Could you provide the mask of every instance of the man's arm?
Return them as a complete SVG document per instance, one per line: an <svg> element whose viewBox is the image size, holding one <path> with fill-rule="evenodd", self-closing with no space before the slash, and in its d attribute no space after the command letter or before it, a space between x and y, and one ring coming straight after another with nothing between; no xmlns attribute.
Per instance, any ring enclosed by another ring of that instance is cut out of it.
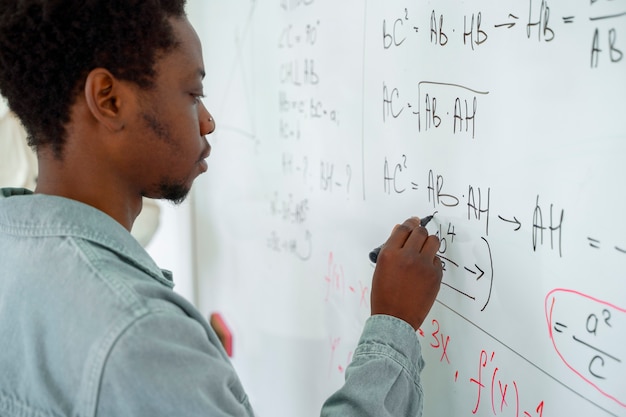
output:
<svg viewBox="0 0 626 417"><path fill-rule="evenodd" d="M415 332L421 325L433 305L440 286L442 275L442 265L436 254L439 248L439 239L435 236L429 236L425 228L419 225L419 219L413 218L395 227L391 235L379 253L373 280L371 297L372 315L367 321L352 362L346 371L345 385L327 400L321 412L321 417L398 417L421 416L423 407L423 394L419 375L424 365L418 340Z"/></svg>
<svg viewBox="0 0 626 417"><path fill-rule="evenodd" d="M165 310L152 312L140 317L121 333L108 354L99 382L96 416L149 416L153 417L190 416L253 417L253 412L243 388L216 336L207 332L203 325L181 313Z"/></svg>

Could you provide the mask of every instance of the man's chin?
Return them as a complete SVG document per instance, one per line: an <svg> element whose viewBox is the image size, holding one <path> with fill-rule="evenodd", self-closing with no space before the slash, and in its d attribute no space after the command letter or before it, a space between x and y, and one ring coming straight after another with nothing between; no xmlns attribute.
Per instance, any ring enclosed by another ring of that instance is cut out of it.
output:
<svg viewBox="0 0 626 417"><path fill-rule="evenodd" d="M175 205L179 205L184 202L188 195L190 190L189 186L178 184L161 184L160 189L160 198L169 201Z"/></svg>

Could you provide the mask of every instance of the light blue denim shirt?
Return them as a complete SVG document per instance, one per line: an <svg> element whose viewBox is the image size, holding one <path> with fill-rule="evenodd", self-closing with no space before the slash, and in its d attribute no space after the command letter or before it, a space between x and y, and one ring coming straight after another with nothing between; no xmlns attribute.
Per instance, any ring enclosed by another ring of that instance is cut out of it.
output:
<svg viewBox="0 0 626 417"><path fill-rule="evenodd" d="M174 292L171 274L158 268L148 254L122 226L103 212L79 202L54 196L32 195L24 189L2 189L0 197L0 417L87 416L117 417L142 416L252 416L253 412L243 388L216 335L196 308ZM377 416L420 416L422 407L422 392L418 376L423 366L417 335L406 322L387 316L374 316L367 321L352 363L346 370L346 384L326 402L321 413L324 417Z"/></svg>

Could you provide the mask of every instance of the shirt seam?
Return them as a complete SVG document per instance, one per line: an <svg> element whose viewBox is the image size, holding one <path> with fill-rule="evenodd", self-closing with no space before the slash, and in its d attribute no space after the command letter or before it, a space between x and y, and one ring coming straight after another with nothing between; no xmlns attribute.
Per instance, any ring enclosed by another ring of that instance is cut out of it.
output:
<svg viewBox="0 0 626 417"><path fill-rule="evenodd" d="M109 356L118 341L128 329L132 327L137 321L153 312L132 289L127 286L122 279L111 279L99 267L104 262L93 248L93 242L71 236L67 236L68 243L74 247L80 258L92 272L94 278L101 282L113 293L121 308L128 311L130 315L123 315L121 319L113 323L94 348L93 358L89 361L92 365L85 371L86 385L84 404L85 415L94 416L96 412L102 376ZM128 265L137 268L132 263Z"/></svg>
<svg viewBox="0 0 626 417"><path fill-rule="evenodd" d="M162 309L151 309L145 306L141 311L137 310L132 312L132 317L125 316L123 317L128 318L112 328L103 338L92 361L93 365L87 376L87 383L89 387L85 396L85 415L92 416L96 416L100 393L102 387L103 377L109 359L111 355L118 343L129 330L141 320L154 314L169 311Z"/></svg>
<svg viewBox="0 0 626 417"><path fill-rule="evenodd" d="M58 414L49 411L45 411L38 408L34 408L14 397L3 392L0 392L0 412L4 411L14 417L26 416L31 417L62 417Z"/></svg>

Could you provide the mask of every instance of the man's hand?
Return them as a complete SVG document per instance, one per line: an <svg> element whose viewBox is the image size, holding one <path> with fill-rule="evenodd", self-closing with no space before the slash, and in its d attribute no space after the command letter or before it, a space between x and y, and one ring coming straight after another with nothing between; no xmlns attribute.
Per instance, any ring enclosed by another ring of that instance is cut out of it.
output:
<svg viewBox="0 0 626 417"><path fill-rule="evenodd" d="M393 316L404 320L417 330L425 319L434 302L440 287L442 276L442 263L436 255L439 248L439 239L433 235L429 235L427 230L420 225L420 218L410 218L400 225L396 226L379 253L373 279L371 298L371 315L382 314Z"/></svg>

